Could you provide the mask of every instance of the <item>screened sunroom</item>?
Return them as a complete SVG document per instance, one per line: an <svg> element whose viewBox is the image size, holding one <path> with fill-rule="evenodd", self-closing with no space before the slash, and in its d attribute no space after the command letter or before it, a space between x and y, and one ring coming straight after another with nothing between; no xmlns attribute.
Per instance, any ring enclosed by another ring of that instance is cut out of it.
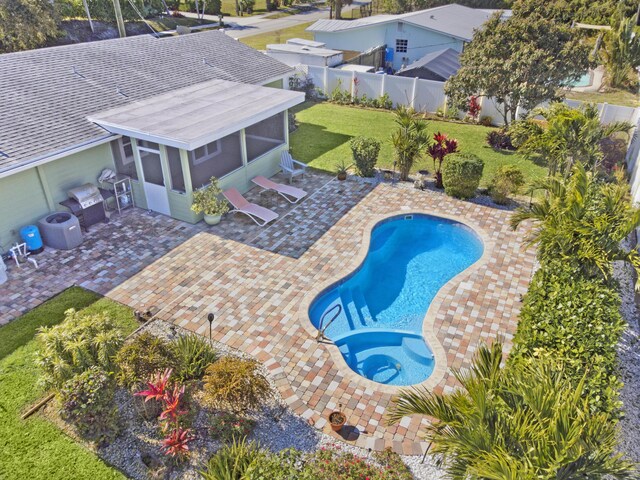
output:
<svg viewBox="0 0 640 480"><path fill-rule="evenodd" d="M278 171L281 152L288 148L288 109L304 101L304 93L219 80L213 80L90 116L89 119L119 137L111 143L116 171L131 177L136 205L189 222L198 222L201 217L191 212L192 192L207 185L212 176L218 178L223 189L233 187L245 192L250 187L252 178L259 175L270 176Z"/></svg>

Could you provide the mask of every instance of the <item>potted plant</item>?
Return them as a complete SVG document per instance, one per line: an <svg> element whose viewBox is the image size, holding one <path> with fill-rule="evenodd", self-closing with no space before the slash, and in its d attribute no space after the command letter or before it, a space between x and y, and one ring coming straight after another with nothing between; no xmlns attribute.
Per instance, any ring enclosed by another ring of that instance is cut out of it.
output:
<svg viewBox="0 0 640 480"><path fill-rule="evenodd" d="M342 429L346 422L346 416L342 411L337 410L330 413L328 418L331 427L334 432L338 432Z"/></svg>
<svg viewBox="0 0 640 480"><path fill-rule="evenodd" d="M351 166L346 164L345 163L343 159L336 165L336 172L338 180L342 181L346 180L347 176L348 170Z"/></svg>
<svg viewBox="0 0 640 480"><path fill-rule="evenodd" d="M222 192L215 177L211 177L209 185L193 192L193 200L191 210L197 213L203 213L205 222L209 225L215 225L219 223L223 214L229 211L229 207L225 199L219 199Z"/></svg>

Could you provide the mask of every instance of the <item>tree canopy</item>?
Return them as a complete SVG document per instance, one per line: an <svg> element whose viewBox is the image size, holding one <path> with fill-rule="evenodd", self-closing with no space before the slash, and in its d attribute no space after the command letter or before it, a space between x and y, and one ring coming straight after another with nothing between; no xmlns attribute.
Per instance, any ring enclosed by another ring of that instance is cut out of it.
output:
<svg viewBox="0 0 640 480"><path fill-rule="evenodd" d="M518 106L530 110L545 101L556 99L558 89L578 79L591 65L588 47L581 44L568 27L534 14L527 17L516 16L503 20L500 11L491 17L482 28L476 31L472 39L460 56L461 69L445 83L445 91L452 105L463 110L472 95L492 97L501 104L503 120L507 124L514 120Z"/></svg>
<svg viewBox="0 0 640 480"><path fill-rule="evenodd" d="M0 53L5 53L41 47L49 40L56 37L58 33L56 20L52 3L47 0L3 0L0 4Z"/></svg>
<svg viewBox="0 0 640 480"><path fill-rule="evenodd" d="M515 15L521 16L536 15L541 15L546 18L569 24L576 22L604 25L609 25L611 19L618 8L622 8L625 16L630 16L637 10L637 2L634 0L515 0L512 7Z"/></svg>

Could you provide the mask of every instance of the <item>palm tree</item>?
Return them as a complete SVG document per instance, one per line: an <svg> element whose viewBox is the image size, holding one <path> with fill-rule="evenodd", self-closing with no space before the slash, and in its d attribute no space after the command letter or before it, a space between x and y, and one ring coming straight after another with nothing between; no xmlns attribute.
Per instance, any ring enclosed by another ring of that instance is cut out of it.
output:
<svg viewBox="0 0 640 480"><path fill-rule="evenodd" d="M627 122L613 122L603 126L600 122L599 113L595 105L589 104L580 109L572 108L564 103L554 103L548 108L537 108L531 112L528 119L514 124L509 131L515 146L528 158L538 163L545 164L549 167L549 175L553 175L559 172L568 175L573 165L578 162L582 163L587 168L594 170L598 168L603 157L601 146L602 140L618 132L628 132L633 126ZM538 115L545 119L545 124L533 119Z"/></svg>
<svg viewBox="0 0 640 480"><path fill-rule="evenodd" d="M449 478L463 480L502 479L506 480L577 479L610 477L619 479L631 478L633 466L616 453L616 427L605 413L591 413L587 399L583 397L584 377L576 386L565 377L560 367L551 360L519 363L505 368L500 366L503 356L502 343L496 342L490 347L480 346L470 370L453 372L463 389L450 394L435 394L425 389L415 388L401 392L391 409L388 418L391 423L398 423L403 416L415 414L426 415L435 419L426 430L427 440L433 442L433 453L440 454Z"/></svg>
<svg viewBox="0 0 640 480"><path fill-rule="evenodd" d="M587 173L582 163L578 162L573 166L571 178L565 179L559 176L548 177L532 185L532 190L541 189L547 194L543 198L537 201L529 208L520 208L511 218L511 227L515 230L525 221L532 220L533 224L525 238L526 246L538 246L538 258L542 263L555 259L574 263L588 276L600 275L606 279L610 278L612 271L612 261L624 261L630 263L640 275L640 256L636 249L626 250L622 248L620 242L629 236L640 224L640 210L631 206L628 196L628 187L621 179L613 183L605 183L597 181L592 173Z"/></svg>
<svg viewBox="0 0 640 480"><path fill-rule="evenodd" d="M398 130L393 133L391 137L392 143L396 153L396 158L400 171L400 178L405 181L407 180L411 169L415 161L424 151L429 146L429 136L427 130L427 122L417 116L414 109L401 106L397 109L395 122L398 126Z"/></svg>
<svg viewBox="0 0 640 480"><path fill-rule="evenodd" d="M627 86L633 68L640 66L640 34L636 31L636 27L638 18L637 14L631 18L618 18L616 22L612 25L612 29L607 34L605 44L605 66L608 72L609 82L612 87L623 88Z"/></svg>

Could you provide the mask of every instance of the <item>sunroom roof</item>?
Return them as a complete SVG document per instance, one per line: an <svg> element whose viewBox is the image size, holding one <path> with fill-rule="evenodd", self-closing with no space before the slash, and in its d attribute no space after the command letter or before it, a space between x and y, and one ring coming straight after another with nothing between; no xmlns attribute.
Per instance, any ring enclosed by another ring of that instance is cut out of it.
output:
<svg viewBox="0 0 640 480"><path fill-rule="evenodd" d="M222 80L212 80L139 101L120 107L90 115L86 118L110 132L187 150L193 150L279 113L304 101L304 93Z"/></svg>

